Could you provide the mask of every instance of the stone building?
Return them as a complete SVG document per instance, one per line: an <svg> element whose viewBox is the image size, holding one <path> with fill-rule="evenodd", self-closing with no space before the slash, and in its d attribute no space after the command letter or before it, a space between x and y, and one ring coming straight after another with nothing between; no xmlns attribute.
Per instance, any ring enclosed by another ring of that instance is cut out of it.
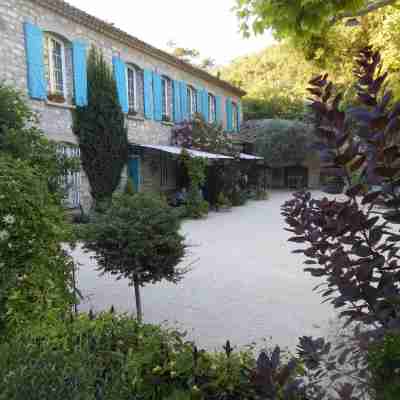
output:
<svg viewBox="0 0 400 400"><path fill-rule="evenodd" d="M239 129L242 115L240 101L243 91L128 34L110 24L91 16L61 0L0 0L0 81L13 85L27 95L31 106L39 115L41 127L49 138L62 143L62 150L68 154L79 152L73 145L78 142L72 131L72 114L75 107L85 105L87 101L86 61L89 48L93 45L100 49L114 71L120 103L125 114L129 141L133 150L128 167L123 175L122 184L129 173L139 190L169 190L176 187L176 161L168 155L172 126L199 111L209 122L218 121L234 136ZM82 172L66 177L71 184L69 202L71 206L81 205L87 209L91 203L89 183Z"/></svg>

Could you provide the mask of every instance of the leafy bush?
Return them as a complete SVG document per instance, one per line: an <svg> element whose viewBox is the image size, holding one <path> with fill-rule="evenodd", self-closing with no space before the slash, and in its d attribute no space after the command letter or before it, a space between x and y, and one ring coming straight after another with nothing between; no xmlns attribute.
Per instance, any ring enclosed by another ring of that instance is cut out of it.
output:
<svg viewBox="0 0 400 400"><path fill-rule="evenodd" d="M154 325L143 325L128 317L105 313L94 318L83 314L71 321L44 324L41 334L33 334L29 331L21 332L0 345L0 387L0 400L47 400L66 400L79 398L105 400L139 399L144 400L186 399L213 400L217 399L236 400L285 399L302 400L297 394L301 385L295 378L301 375L301 366L296 359L285 357L277 347L272 351L263 351L257 360L252 350L234 351L228 341L222 352L208 352L197 349L191 342L186 342L183 335L176 331L164 329Z"/></svg>
<svg viewBox="0 0 400 400"><path fill-rule="evenodd" d="M389 334L385 337L382 343L374 346L368 351L368 365L373 377L373 382L376 398L387 400L395 400L400 398L400 335Z"/></svg>
<svg viewBox="0 0 400 400"><path fill-rule="evenodd" d="M248 125L249 129L255 137L256 149L257 153L264 157L266 163L271 166L276 167L301 164L306 158L309 151L310 140L310 136L312 132L312 127L300 121L276 120L264 120L262 121L255 121L256 126Z"/></svg>
<svg viewBox="0 0 400 400"><path fill-rule="evenodd" d="M225 196L223 192L220 192L217 199L217 209L222 208L230 208L232 205L229 199Z"/></svg>
<svg viewBox="0 0 400 400"><path fill-rule="evenodd" d="M138 318L142 316L139 287L146 284L159 282L164 279L175 283L181 279L184 270L177 268L177 264L182 260L185 252L184 237L179 233L180 222L178 217L162 198L149 194L140 193L132 195L124 194L118 194L114 196L111 206L102 214L95 215L92 222L83 228L84 247L88 250L95 252L94 256L102 272L108 272L120 278L126 278L134 285L135 290Z"/></svg>
<svg viewBox="0 0 400 400"><path fill-rule="evenodd" d="M185 121L175 126L172 133L172 144L188 149L195 149L208 152L222 154L232 154L234 150L231 138L229 136L224 130L223 126L219 124L211 124L205 121L203 116L197 113L191 121Z"/></svg>
<svg viewBox="0 0 400 400"><path fill-rule="evenodd" d="M314 100L311 106L316 112L318 147L327 173L346 181L348 187L344 199L312 199L311 193L298 193L283 206L283 214L293 236L288 240L305 246L295 251L306 256L306 270L314 276L326 280L318 287L325 299L341 311L340 316L345 319L347 325L355 326L351 347L346 346L338 353L343 364L349 357L358 358L356 365L366 364L366 351L371 345L386 346L385 339L398 332L400 321L399 299L400 295L400 267L398 262L399 236L396 226L400 221L399 209L400 199L397 191L400 153L400 146L397 139L400 123L400 102L393 101L392 95L385 84L387 76L380 68L381 59L379 54L366 47L359 53L356 71L359 106L346 112L341 109L341 93L337 94L332 83L328 81L327 76L318 76L310 82ZM359 366L356 387L362 391L368 389L367 383L374 385L374 375L372 382L365 381L366 371ZM356 136L346 123L349 115L363 127ZM365 183L352 183L352 176L358 172ZM383 202L390 210L379 211L379 206ZM377 398L382 398L381 388L376 388ZM379 185L379 190L371 189L371 185Z"/></svg>
<svg viewBox="0 0 400 400"><path fill-rule="evenodd" d="M201 189L205 182L206 178L206 172L207 162L204 158L190 156L186 150L183 150L180 157L182 162L185 167L189 177L190 185L185 206L185 216L189 218L201 218L207 215L209 211L209 204L203 198L201 191Z"/></svg>
<svg viewBox="0 0 400 400"><path fill-rule="evenodd" d="M69 171L73 171L79 168L78 160L72 158L68 158L58 151L58 144L47 139L38 127L38 120L35 114L30 109L22 95L12 87L6 86L0 83L0 152L8 155L17 159L25 160L32 167L45 177L51 192L58 193L62 196L64 194L60 179L58 179Z"/></svg>
<svg viewBox="0 0 400 400"><path fill-rule="evenodd" d="M61 316L72 300L69 294L71 274L71 262L61 249L60 242L70 240L69 231L64 222L64 215L59 205L57 196L49 192L46 178L30 167L29 163L6 156L0 155L0 331L7 321L10 329L29 321L39 320L52 306Z"/></svg>

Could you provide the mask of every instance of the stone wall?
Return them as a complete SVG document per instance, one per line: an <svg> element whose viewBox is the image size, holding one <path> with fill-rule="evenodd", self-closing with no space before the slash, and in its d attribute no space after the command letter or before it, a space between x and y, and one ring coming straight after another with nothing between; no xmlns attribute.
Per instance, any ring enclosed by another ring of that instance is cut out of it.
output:
<svg viewBox="0 0 400 400"><path fill-rule="evenodd" d="M226 97L231 97L237 101L237 97L227 91L176 67L121 43L86 27L76 23L29 0L0 0L0 80L15 86L27 95L27 76L23 22L28 21L39 26L43 31L52 33L70 42L78 39L83 40L101 49L111 68L113 55L120 55L125 62L134 64L141 68L149 68L172 79L183 80L196 87L203 87L213 94L222 96L222 120L227 121L224 106ZM78 141L71 130L73 104L63 105L53 104L29 99L30 105L39 114L41 127L49 138L58 141L75 143ZM129 142L143 144L169 144L171 137L171 124L150 121L139 117L133 118L129 117L127 121ZM82 205L86 208L90 205L89 189L87 179L83 175L82 182L82 193L81 197L86 204ZM150 178L143 177L145 181ZM66 77L72 79L70 75Z"/></svg>

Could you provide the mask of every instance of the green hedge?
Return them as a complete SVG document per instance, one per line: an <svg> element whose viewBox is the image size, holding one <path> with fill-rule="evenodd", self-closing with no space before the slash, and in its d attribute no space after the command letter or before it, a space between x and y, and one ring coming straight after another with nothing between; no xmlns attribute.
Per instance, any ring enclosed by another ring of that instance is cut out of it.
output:
<svg viewBox="0 0 400 400"><path fill-rule="evenodd" d="M191 343L186 342L180 333L151 325L141 325L127 316L117 316L111 313L106 313L94 318L83 315L72 321L44 326L41 334L21 333L0 346L0 400L29 400L108 399L137 399L150 400L174 398L229 399L255 399L248 377L245 372L256 365L251 351L235 352L228 355L224 352L216 353L195 350Z"/></svg>

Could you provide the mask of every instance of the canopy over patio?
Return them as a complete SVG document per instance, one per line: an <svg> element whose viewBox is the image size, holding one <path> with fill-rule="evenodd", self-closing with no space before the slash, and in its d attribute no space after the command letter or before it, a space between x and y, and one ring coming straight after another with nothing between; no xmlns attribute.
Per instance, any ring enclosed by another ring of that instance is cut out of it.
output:
<svg viewBox="0 0 400 400"><path fill-rule="evenodd" d="M185 149L189 154L190 156L204 158L212 160L222 159L223 160L233 160L235 157L212 153L191 149ZM174 146L166 145L149 145L134 145L141 148L157 150L163 152L176 155L180 155L184 149L183 147ZM257 156L241 153L240 155L240 159L247 160L263 160L263 158Z"/></svg>

